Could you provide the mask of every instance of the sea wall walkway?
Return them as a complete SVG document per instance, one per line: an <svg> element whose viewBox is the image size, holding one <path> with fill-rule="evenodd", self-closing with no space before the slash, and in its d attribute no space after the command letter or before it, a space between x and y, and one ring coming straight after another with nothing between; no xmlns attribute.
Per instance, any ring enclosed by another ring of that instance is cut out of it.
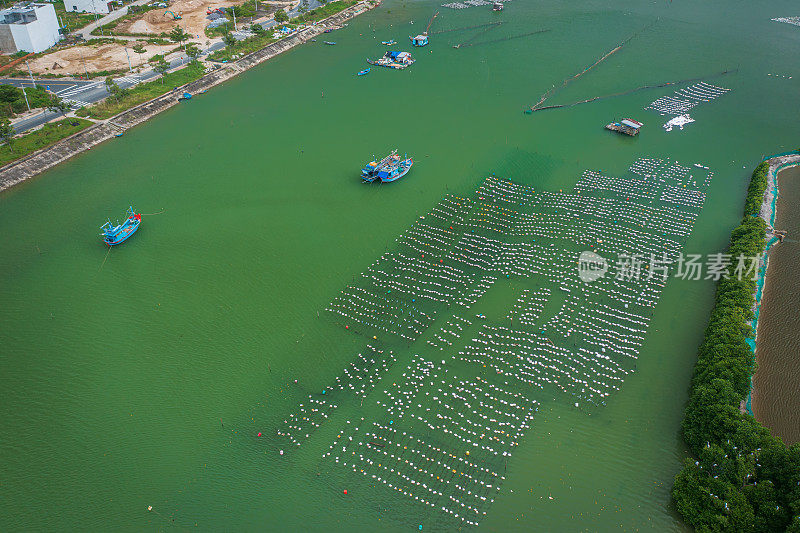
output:
<svg viewBox="0 0 800 533"><path fill-rule="evenodd" d="M7 189L27 180L68 159L120 134L129 128L137 125L170 108L178 103L178 96L185 92L195 94L213 87L322 33L326 27L339 25L379 5L377 0L364 0L290 36L275 42L207 74L195 81L177 88L173 91L127 110L105 121L99 123L43 149L8 164L0 168L0 191Z"/></svg>

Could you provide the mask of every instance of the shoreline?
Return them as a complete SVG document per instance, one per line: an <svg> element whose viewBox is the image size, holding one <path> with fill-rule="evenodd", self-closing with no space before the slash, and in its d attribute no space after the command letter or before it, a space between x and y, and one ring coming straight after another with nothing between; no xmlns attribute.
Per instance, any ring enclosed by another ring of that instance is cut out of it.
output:
<svg viewBox="0 0 800 533"><path fill-rule="evenodd" d="M775 243L779 242L779 238L775 234L774 224L777 214L777 199L779 194L778 177L782 170L800 165L800 154L794 153L774 155L763 160L768 162L767 179L767 186L758 216L767 223L767 232L765 236L766 243L763 253L763 263L760 268L756 285L756 290L753 307L754 318L750 322L752 329L753 337L746 339L754 355L757 369L759 364L758 355L759 318L763 296L768 279L769 261L769 251ZM740 408L742 412L755 416L752 410L752 399L755 391L752 376L750 382L750 391Z"/></svg>
<svg viewBox="0 0 800 533"><path fill-rule="evenodd" d="M195 81L176 88L169 92L124 111L115 116L89 127L52 145L27 155L0 168L0 192L7 190L101 143L114 138L128 129L147 121L154 116L178 104L177 95L187 92L194 94L201 93L226 81L254 67L323 33L326 26L339 25L380 5L379 0L362 0L362 1L285 38L275 42L204 75Z"/></svg>

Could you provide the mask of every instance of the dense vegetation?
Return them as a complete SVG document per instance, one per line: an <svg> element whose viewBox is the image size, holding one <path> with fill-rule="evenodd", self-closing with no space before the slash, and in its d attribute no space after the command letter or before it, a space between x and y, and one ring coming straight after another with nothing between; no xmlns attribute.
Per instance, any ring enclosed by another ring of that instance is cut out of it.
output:
<svg viewBox="0 0 800 533"><path fill-rule="evenodd" d="M198 61L192 61L184 68L164 75L160 78L151 82L141 83L131 88L119 93L110 92L112 96L97 104L87 108L82 108L77 111L76 115L99 119L109 118L123 111L157 97L175 88L198 79L204 74L205 70L202 64Z"/></svg>
<svg viewBox="0 0 800 533"><path fill-rule="evenodd" d="M26 94L31 109L38 108L47 107L53 99L51 94L46 91L44 87L38 86L34 87L27 87L24 95L22 89L3 83L0 87L0 117L11 117L28 109L25 99Z"/></svg>
<svg viewBox="0 0 800 533"><path fill-rule="evenodd" d="M753 334L749 322L753 317L756 282L749 276L733 276L734 261L728 279L720 278L709 323L700 347L682 427L685 441L697 459L688 459L676 477L672 493L678 510L686 522L703 532L768 532L783 531L800 532L800 445L786 447L780 439L774 437L749 414L741 412L740 406L749 393L750 380L755 370L754 356L747 341ZM745 217L732 233L729 252L734 259L740 254L751 257L764 252L766 223L757 216L766 189L768 164L764 161L753 173L745 205Z"/></svg>
<svg viewBox="0 0 800 533"><path fill-rule="evenodd" d="M42 128L15 138L11 143L7 143L0 146L0 165L4 165L38 150L45 148L59 141L84 129L93 123L89 121L77 118L68 118L47 124Z"/></svg>
<svg viewBox="0 0 800 533"><path fill-rule="evenodd" d="M764 162L755 169L752 176L746 199L744 212L745 216L758 216L767 186L767 178L768 164Z"/></svg>

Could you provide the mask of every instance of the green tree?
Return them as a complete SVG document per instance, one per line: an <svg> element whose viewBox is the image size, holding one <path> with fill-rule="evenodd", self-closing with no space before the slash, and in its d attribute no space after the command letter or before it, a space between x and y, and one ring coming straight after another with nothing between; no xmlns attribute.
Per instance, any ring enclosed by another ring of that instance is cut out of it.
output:
<svg viewBox="0 0 800 533"><path fill-rule="evenodd" d="M132 48L133 51L140 57L139 62L140 66L142 62L141 57L142 54L146 53L146 51L145 46L141 43L136 43Z"/></svg>
<svg viewBox="0 0 800 533"><path fill-rule="evenodd" d="M105 86L108 93L115 93L115 89L116 89L120 88L114 80L112 76L107 76L105 80Z"/></svg>
<svg viewBox="0 0 800 533"><path fill-rule="evenodd" d="M154 63L153 68L154 71L161 75L162 85L164 82L164 76L167 71L170 67L169 63L162 56L159 60Z"/></svg>
<svg viewBox="0 0 800 533"><path fill-rule="evenodd" d="M188 57L192 60L194 60L201 55L201 51L196 44L190 44L185 48L185 52Z"/></svg>
<svg viewBox="0 0 800 533"><path fill-rule="evenodd" d="M222 37L222 39L227 48L232 49L234 45L235 45L237 41L231 32L226 32Z"/></svg>
<svg viewBox="0 0 800 533"><path fill-rule="evenodd" d="M55 95L51 95L50 101L48 103L46 107L49 111L60 114L64 116L71 110L71 106L66 102L62 100L59 96Z"/></svg>
<svg viewBox="0 0 800 533"><path fill-rule="evenodd" d="M250 29L253 33L257 35L261 35L266 33L266 29L262 26L259 24L255 24L251 25Z"/></svg>
<svg viewBox="0 0 800 533"><path fill-rule="evenodd" d="M181 44L188 40L191 36L187 33L179 26L175 26L170 32L168 36L170 40L176 43Z"/></svg>
<svg viewBox="0 0 800 533"><path fill-rule="evenodd" d="M274 14L274 20L279 23L285 22L289 20L289 18L285 11L282 9L278 9Z"/></svg>
<svg viewBox="0 0 800 533"><path fill-rule="evenodd" d="M13 147L15 131L7 118L3 118L0 122L0 140L8 146L11 151L13 151Z"/></svg>

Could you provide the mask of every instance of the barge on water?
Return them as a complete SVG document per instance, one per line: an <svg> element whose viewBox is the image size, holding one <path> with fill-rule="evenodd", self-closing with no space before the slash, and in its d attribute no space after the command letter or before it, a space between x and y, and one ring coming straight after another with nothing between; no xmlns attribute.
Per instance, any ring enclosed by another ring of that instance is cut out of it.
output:
<svg viewBox="0 0 800 533"><path fill-rule="evenodd" d="M415 61L408 52L387 51L384 56L376 60L367 59L367 62L372 65L395 69L404 69L413 64Z"/></svg>
<svg viewBox="0 0 800 533"><path fill-rule="evenodd" d="M627 118L625 118L618 122L613 122L606 125L605 128L609 130L625 134L631 136L637 136L643 124L637 121Z"/></svg>

